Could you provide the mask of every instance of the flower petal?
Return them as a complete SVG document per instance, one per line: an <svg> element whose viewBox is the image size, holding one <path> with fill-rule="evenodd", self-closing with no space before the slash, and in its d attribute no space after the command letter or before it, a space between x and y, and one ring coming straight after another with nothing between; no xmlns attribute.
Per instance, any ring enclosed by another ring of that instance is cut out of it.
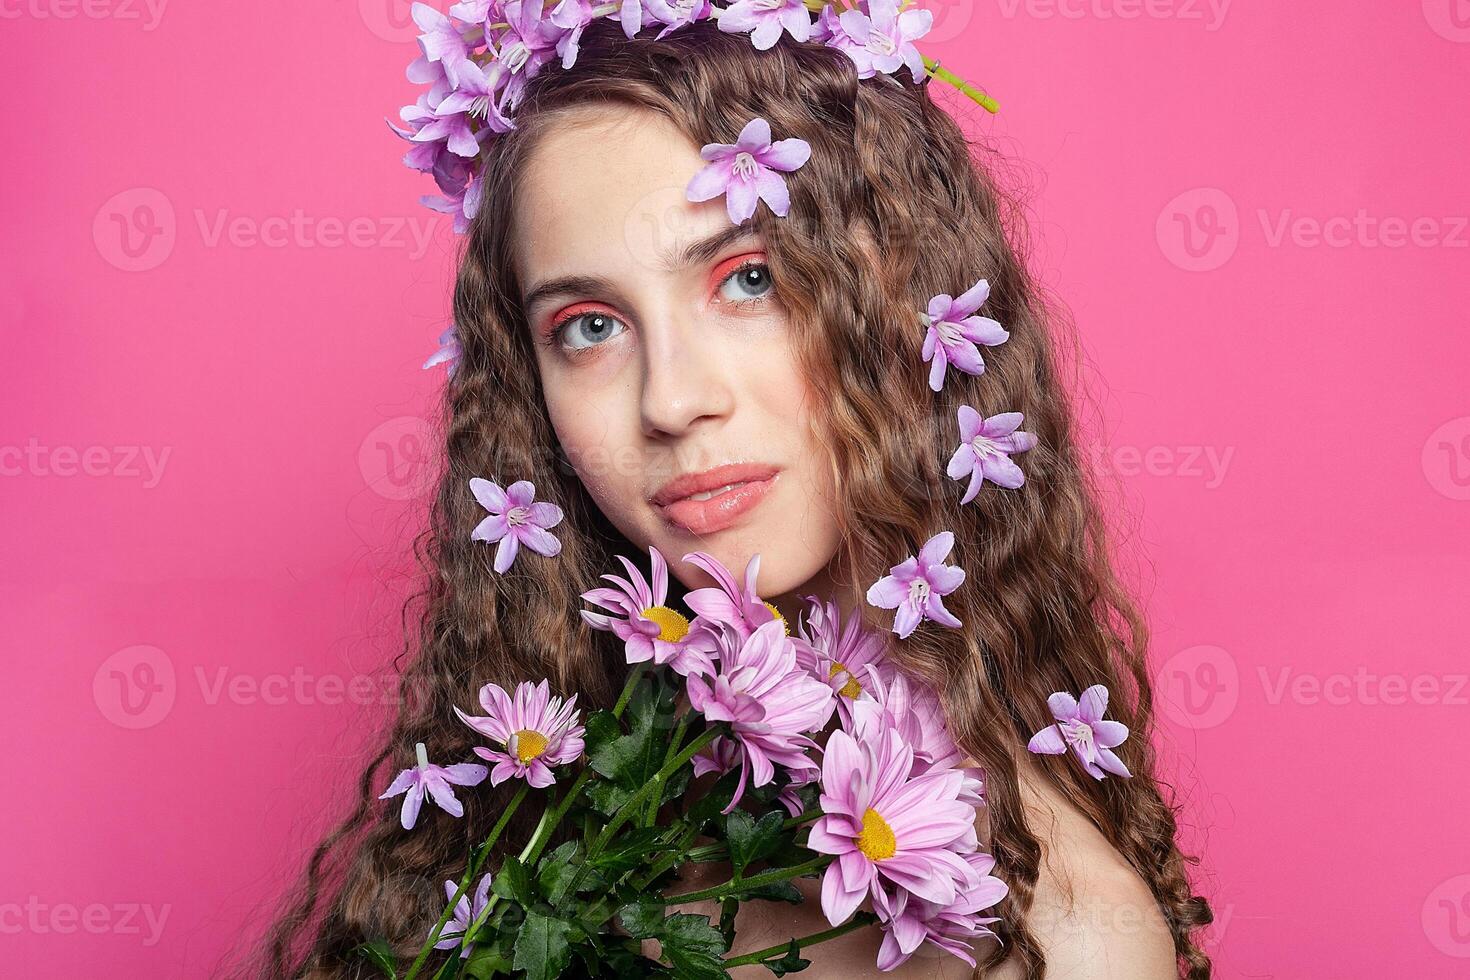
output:
<svg viewBox="0 0 1470 980"><path fill-rule="evenodd" d="M1046 727L1034 734L1028 743L1028 751L1039 754L1057 755L1065 753L1068 748L1059 728L1054 724Z"/></svg>

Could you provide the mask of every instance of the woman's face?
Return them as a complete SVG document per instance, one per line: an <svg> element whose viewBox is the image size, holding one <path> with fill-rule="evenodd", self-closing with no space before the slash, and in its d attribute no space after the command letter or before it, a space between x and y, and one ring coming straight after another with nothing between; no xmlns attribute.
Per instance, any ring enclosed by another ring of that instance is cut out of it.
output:
<svg viewBox="0 0 1470 980"><path fill-rule="evenodd" d="M605 108L568 115L542 135L530 159L516 203L516 266L551 421L568 458L604 514L632 543L663 552L673 574L689 588L711 585L708 575L680 557L697 549L714 555L742 581L749 557L761 554L757 591L772 600L816 585L839 545L828 456L809 424L810 392L796 359L786 312L772 286L760 238L730 223L723 198L692 204L684 194L689 181L704 165L696 146L662 116L646 110ZM687 499L690 488L672 482L692 475L708 500Z"/></svg>

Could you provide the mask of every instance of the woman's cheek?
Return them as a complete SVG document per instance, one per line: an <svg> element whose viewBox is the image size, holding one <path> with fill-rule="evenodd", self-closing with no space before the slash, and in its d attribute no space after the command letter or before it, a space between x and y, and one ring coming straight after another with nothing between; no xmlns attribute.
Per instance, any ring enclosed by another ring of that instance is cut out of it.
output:
<svg viewBox="0 0 1470 980"><path fill-rule="evenodd" d="M617 404L617 399L606 399L569 392L566 399L547 400L552 407L552 420L564 453L591 496L606 513L610 513L639 489L642 472L636 444L623 434L627 423L623 413L629 410Z"/></svg>

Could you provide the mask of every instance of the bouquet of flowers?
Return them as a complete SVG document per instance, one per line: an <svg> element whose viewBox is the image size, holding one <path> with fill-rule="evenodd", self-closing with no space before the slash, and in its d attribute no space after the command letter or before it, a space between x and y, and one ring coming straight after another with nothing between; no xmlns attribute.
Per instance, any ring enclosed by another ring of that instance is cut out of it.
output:
<svg viewBox="0 0 1470 980"><path fill-rule="evenodd" d="M684 555L718 582L684 597L693 619L667 605L668 569L662 554L651 548L651 582L622 555L628 578L606 573L614 587L593 588L582 597L602 611L583 610L585 623L621 639L631 670L614 708L581 716L576 697L552 697L547 681L520 684L512 693L490 683L479 691L480 713L455 712L489 743L474 750L487 764L432 765L419 745L418 765L403 771L382 796L403 795L402 825L411 831L425 795L454 816L464 813L452 787L515 780L520 785L488 835L472 852L460 880L444 882L448 903L403 979L571 975L721 978L735 965L760 964L778 976L804 969L803 948L867 926L883 930L878 968L892 970L927 942L974 965L970 947L997 919L983 914L1008 893L976 839L975 818L984 790L981 771L962 765L935 693L905 677L884 655L883 638L812 595L796 631L754 591L760 555L749 561L744 584L703 551ZM741 902L803 902L793 879L820 876L822 912L832 928L743 955L730 955ZM492 870L485 866L511 815L529 796L541 815L529 840ZM721 885L693 891L681 886L680 871L702 862L728 863L732 877ZM381 943L358 950L396 979L396 960ZM680 911L681 905L718 901L719 919ZM565 843L547 849L557 828L577 828ZM428 964L434 950L454 950L435 971Z"/></svg>

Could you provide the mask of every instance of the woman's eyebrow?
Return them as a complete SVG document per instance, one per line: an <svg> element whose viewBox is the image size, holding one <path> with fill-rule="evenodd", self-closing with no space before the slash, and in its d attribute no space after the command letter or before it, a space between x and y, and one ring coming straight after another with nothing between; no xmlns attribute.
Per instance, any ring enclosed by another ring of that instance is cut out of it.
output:
<svg viewBox="0 0 1470 980"><path fill-rule="evenodd" d="M669 272L710 261L720 252L732 245L756 237L755 230L746 225L730 225L709 236L686 244L676 250L664 250L661 254L662 268ZM523 309L529 309L540 301L554 295L565 294L605 293L617 294L617 287L607 278L582 275L569 275L542 281L528 291L522 303Z"/></svg>

